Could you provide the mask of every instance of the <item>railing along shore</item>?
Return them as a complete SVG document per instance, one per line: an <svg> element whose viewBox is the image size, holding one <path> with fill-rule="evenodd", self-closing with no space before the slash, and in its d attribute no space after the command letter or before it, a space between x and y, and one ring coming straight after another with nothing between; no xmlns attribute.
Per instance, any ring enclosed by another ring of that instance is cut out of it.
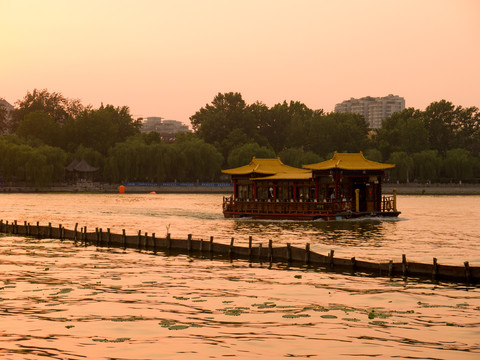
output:
<svg viewBox="0 0 480 360"><path fill-rule="evenodd" d="M24 221L22 225L16 219L12 222L0 220L0 233L31 237L40 239L45 238L74 241L76 245L133 249L141 251L162 252L166 254L188 254L192 256L229 259L243 259L251 262L270 263L280 263L292 266L316 268L343 273L387 277L391 278L397 277L426 279L468 284L477 284L480 279L480 267L471 267L468 261L464 262L463 266L456 266L439 264L435 257L431 264L412 262L407 261L406 255L402 255L402 259L399 263L391 261L383 263L378 263L358 260L354 257L348 259L336 258L332 249L328 255L319 254L310 250L310 243L306 244L305 249L289 245L279 247L274 247L271 239L267 247L263 247L261 243L254 247L252 236L247 246L235 246L233 237L229 244L215 243L212 236L209 240L195 239L190 235L185 239L173 239L169 233L164 237L156 237L155 233L149 234L140 230L134 235L127 235L124 229L121 234L112 233L108 227L105 231L99 228L89 232L86 226L79 228L77 223L73 230L64 228L61 224L54 226L50 223L46 226L40 225L38 221L33 225Z"/></svg>

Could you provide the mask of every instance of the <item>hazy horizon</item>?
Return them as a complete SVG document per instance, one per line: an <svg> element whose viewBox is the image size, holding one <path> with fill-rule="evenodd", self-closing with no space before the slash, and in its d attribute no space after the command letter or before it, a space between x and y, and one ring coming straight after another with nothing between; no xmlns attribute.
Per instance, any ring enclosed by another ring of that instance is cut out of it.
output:
<svg viewBox="0 0 480 360"><path fill-rule="evenodd" d="M0 0L0 32L4 35L0 60L0 96L13 104L34 89L46 89L97 107L102 103L129 107L134 117L158 116L190 124L189 117L212 100L218 92L240 92L247 103L262 102L269 106L289 100L304 102L309 108L332 111L336 104L353 97L398 95L405 98L406 106L423 109L432 102L443 99L464 107L480 105L480 21L480 2L473 0L450 1L446 0L404 1L400 2L377 0L355 1L252 1L232 2L216 0L196 1L191 0L169 1L63 1L55 0L33 1Z"/></svg>

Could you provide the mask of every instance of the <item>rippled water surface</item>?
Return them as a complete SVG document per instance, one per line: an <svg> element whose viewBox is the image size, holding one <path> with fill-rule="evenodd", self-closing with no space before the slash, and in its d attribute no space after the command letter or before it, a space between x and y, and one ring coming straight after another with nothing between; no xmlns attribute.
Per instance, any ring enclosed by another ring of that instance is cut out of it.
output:
<svg viewBox="0 0 480 360"><path fill-rule="evenodd" d="M480 288L461 285L362 277L298 269L270 269L265 265L192 258L184 255L172 256L129 250L84 248L67 241L0 235L0 355L9 359L37 359L42 356L61 359L106 358L125 359L200 359L213 358L267 359L291 358L346 359L388 358L403 359L480 359ZM445 196L399 197L400 219L392 221L369 220L334 222L277 222L223 219L221 212L222 195L168 195L0 194L0 220L59 225L73 229L75 223L92 229L99 227L120 233L123 228L132 235L139 230L161 236L169 230L173 237L215 238L217 242L229 242L232 236L237 243L246 243L250 234L257 243L304 245L308 242L314 251L325 253L334 248L336 256L378 261L399 260L404 253L409 260L431 262L433 256L441 263L461 265L468 260L472 266L480 266L479 228L477 218L480 213L480 197Z"/></svg>

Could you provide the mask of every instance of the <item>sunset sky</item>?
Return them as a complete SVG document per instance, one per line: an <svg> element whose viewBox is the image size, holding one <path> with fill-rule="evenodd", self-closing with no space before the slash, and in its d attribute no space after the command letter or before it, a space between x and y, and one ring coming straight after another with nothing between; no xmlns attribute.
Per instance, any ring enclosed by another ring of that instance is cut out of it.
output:
<svg viewBox="0 0 480 360"><path fill-rule="evenodd" d="M433 101L445 99L457 105L480 107L480 0L339 0L335 1L313 0L174 0L166 1L128 0L0 0L0 96L13 104L35 88L61 93L66 97L80 99L83 104L98 107L100 103L129 106L134 116L159 116L190 124L189 117L212 100L218 92L240 92L248 104L259 101L271 106L280 102L293 100L305 103L309 108L332 111L335 104L351 97L398 95L405 98L407 107L423 109Z"/></svg>

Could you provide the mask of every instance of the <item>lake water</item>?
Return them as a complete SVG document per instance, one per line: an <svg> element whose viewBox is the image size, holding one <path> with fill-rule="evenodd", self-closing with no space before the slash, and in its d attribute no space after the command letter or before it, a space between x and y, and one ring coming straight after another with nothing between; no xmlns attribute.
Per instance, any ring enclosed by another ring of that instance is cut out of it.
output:
<svg viewBox="0 0 480 360"><path fill-rule="evenodd" d="M0 355L8 359L37 359L41 356L60 359L108 358L113 359L276 359L280 358L355 359L388 358L399 359L480 359L480 287L409 280L364 277L297 269L288 270L240 261L203 260L182 255L171 256L126 250L74 246L73 242L0 235ZM326 254L333 248L337 257L383 262L390 260L399 261L404 253L410 261L431 262L435 256L440 264L462 265L465 260L472 266L480 266L479 226L480 196L398 196L398 206L402 213L399 219L386 221L370 219L335 222L280 222L224 219L221 212L222 194L181 194L0 194L0 220L59 225L73 229L76 223L91 230L98 226L119 233L136 234L138 230L163 236L169 231L174 238L208 238L214 235L215 241L229 243L232 236L236 243L247 244L249 235L258 243L290 244L303 247L309 242L312 250Z"/></svg>

